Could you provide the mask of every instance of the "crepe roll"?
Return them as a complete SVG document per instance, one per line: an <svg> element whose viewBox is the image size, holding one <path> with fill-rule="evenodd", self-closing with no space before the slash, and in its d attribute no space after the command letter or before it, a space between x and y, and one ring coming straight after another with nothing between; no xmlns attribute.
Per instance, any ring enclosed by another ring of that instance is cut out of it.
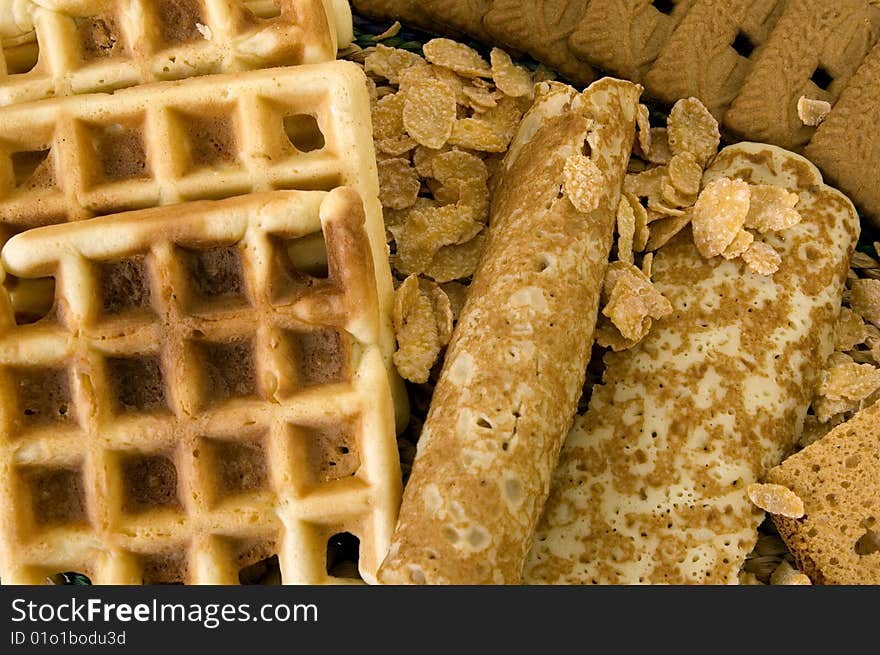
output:
<svg viewBox="0 0 880 655"><path fill-rule="evenodd" d="M616 210L635 132L635 121L641 86L607 77L591 85L582 93L559 83L539 85L537 99L521 123L503 163L491 211L488 241L449 346L420 439L389 553L380 569L379 580L387 584L520 584L522 569L562 443L575 415L591 351L600 295L613 239Z"/></svg>

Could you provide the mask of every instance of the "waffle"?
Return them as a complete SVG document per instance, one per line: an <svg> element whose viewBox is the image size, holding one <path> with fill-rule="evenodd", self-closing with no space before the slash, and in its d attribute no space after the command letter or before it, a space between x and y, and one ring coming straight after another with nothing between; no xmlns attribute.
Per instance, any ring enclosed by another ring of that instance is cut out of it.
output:
<svg viewBox="0 0 880 655"><path fill-rule="evenodd" d="M339 185L354 186L366 200L370 237L377 243L385 243L364 73L350 62L327 63L143 85L114 93L61 98L0 109L0 227L7 236L41 225L86 219L105 214L191 200L214 199L277 189L330 190ZM376 266L385 266L386 253L376 251ZM390 282L381 294L390 295Z"/></svg>
<svg viewBox="0 0 880 655"><path fill-rule="evenodd" d="M353 573L336 575L335 542L359 539L358 577L370 583L390 541L401 490L392 390L380 343L383 330L376 279L389 274L373 267L362 202L354 189L340 188L330 192L274 192L146 210L32 230L12 238L3 249L4 268L19 278L55 277L55 302L48 315L31 324L5 309L0 347L2 512L3 582L35 584L60 571L78 571L100 584L207 583L234 584L255 564L277 556L282 583L345 583Z"/></svg>
<svg viewBox="0 0 880 655"><path fill-rule="evenodd" d="M333 61L339 46L346 47L352 38L351 16L347 3L340 0L169 0L101 0L85 3L69 0L27 0L11 6L5 19L0 9L0 34L4 35L0 66L0 106L43 98L110 91L154 81L179 79L214 73L235 72L275 66Z"/></svg>

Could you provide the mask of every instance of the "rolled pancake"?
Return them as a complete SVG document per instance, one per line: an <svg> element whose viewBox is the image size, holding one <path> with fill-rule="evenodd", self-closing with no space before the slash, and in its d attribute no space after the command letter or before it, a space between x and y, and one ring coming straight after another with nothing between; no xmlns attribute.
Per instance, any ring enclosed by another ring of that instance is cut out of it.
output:
<svg viewBox="0 0 880 655"><path fill-rule="evenodd" d="M571 427L592 347L600 293L613 237L615 214L635 132L634 124L641 86L607 77L591 85L582 95L564 84L542 84L535 104L522 120L506 157L493 201L488 242L451 340L420 439L389 553L380 569L379 581L389 584L513 584L521 582L522 569L563 440ZM605 182L593 186L599 204L593 211L578 211L563 190L563 168L570 155L587 154L601 172Z"/></svg>
<svg viewBox="0 0 880 655"><path fill-rule="evenodd" d="M800 224L764 239L782 254L780 270L767 278L750 272L740 260L702 259L687 229L662 248L654 259L654 283L674 306L674 313L656 323L644 341L630 350L607 355L603 384L595 386L586 415L579 416L565 443L524 573L526 583L581 584L736 583L741 565L757 540L757 529L765 514L752 505L744 490L792 451L802 429L822 365L833 350L833 330L839 312L849 261L859 234L859 221L850 199L824 184L817 169L804 158L772 146L744 142L722 150L704 176L704 184L720 177L736 177L755 183L780 185L799 195Z"/></svg>

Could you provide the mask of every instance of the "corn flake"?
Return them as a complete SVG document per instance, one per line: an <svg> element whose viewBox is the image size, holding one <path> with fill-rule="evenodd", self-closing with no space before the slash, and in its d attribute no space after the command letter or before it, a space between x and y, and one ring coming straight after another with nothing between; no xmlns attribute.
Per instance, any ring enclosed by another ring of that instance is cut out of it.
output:
<svg viewBox="0 0 880 655"><path fill-rule="evenodd" d="M530 73L525 69L515 64L507 52L498 48L493 48L490 54L492 77L497 88L507 96L514 97L531 96L533 92L533 85Z"/></svg>
<svg viewBox="0 0 880 655"><path fill-rule="evenodd" d="M434 308L428 295L421 292L418 277L410 276L395 291L394 309L392 318L398 344L393 360L398 371L403 378L415 383L424 383L428 381L431 369L439 356L441 348Z"/></svg>
<svg viewBox="0 0 880 655"><path fill-rule="evenodd" d="M649 238L648 217L646 208L642 206L638 199L630 194L625 192L621 195L629 204L633 213L635 225L633 240L633 250L636 252L644 252Z"/></svg>
<svg viewBox="0 0 880 655"><path fill-rule="evenodd" d="M378 162L378 172L380 188L380 201L383 207L399 210L411 207L415 204L421 187L421 183L415 170L410 164L409 159L397 158L382 160Z"/></svg>
<svg viewBox="0 0 880 655"><path fill-rule="evenodd" d="M654 255L653 253L647 253L643 258L641 268L643 274L649 279L652 277L652 271Z"/></svg>
<svg viewBox="0 0 880 655"><path fill-rule="evenodd" d="M449 68L464 77L492 77L492 68L481 56L478 52L466 45L446 38L435 38L424 44L423 49L425 58L428 62Z"/></svg>
<svg viewBox="0 0 880 655"><path fill-rule="evenodd" d="M787 560L783 559L772 573L769 580L771 585L784 586L807 586L812 585L810 578L805 574L793 568Z"/></svg>
<svg viewBox="0 0 880 655"><path fill-rule="evenodd" d="M456 104L454 96L446 83L435 79L421 79L411 84L406 90L402 117L404 127L409 135L419 144L434 149L439 149L445 144L451 135L456 121Z"/></svg>
<svg viewBox="0 0 880 655"><path fill-rule="evenodd" d="M440 284L471 277L475 272L480 260L486 240L486 230L485 228L475 237L464 244L445 246L439 249L423 273Z"/></svg>
<svg viewBox="0 0 880 655"><path fill-rule="evenodd" d="M852 282L851 287L850 306L853 311L875 326L880 327L880 281L872 279L862 279Z"/></svg>
<svg viewBox="0 0 880 655"><path fill-rule="evenodd" d="M427 294L431 302L437 328L438 340L440 346L447 346L452 336L453 326L453 313L451 303L449 298L443 289L435 282L431 280L420 278L419 281L421 292Z"/></svg>
<svg viewBox="0 0 880 655"><path fill-rule="evenodd" d="M488 168L478 156L462 151L454 150L436 155L432 161L432 177L441 183L442 187L438 191L448 195L446 201L455 203L460 214L480 223L485 223L488 219L489 209Z"/></svg>
<svg viewBox="0 0 880 655"><path fill-rule="evenodd" d="M444 283L440 285L449 300L454 322L457 321L463 307L467 298L468 287L462 283L453 281Z"/></svg>
<svg viewBox="0 0 880 655"><path fill-rule="evenodd" d="M847 307L843 307L835 327L835 346L837 351L846 352L864 343L868 336L865 323L861 316Z"/></svg>
<svg viewBox="0 0 880 655"><path fill-rule="evenodd" d="M804 125L814 127L820 125L827 117L833 107L828 101L809 98L805 96L801 96L798 101L797 106L798 116Z"/></svg>
<svg viewBox="0 0 880 655"><path fill-rule="evenodd" d="M658 166L639 173L627 174L624 181L624 192L637 199L647 199L647 203L649 208L657 207L663 204L663 184L667 178L667 170L665 166Z"/></svg>
<svg viewBox="0 0 880 655"><path fill-rule="evenodd" d="M636 114L637 126L637 136L639 147L643 156L649 156L652 147L651 138L650 113L647 106L640 103Z"/></svg>
<svg viewBox="0 0 880 655"><path fill-rule="evenodd" d="M673 216L662 218L651 223L649 237L645 249L647 251L655 251L664 246L691 222L692 218L691 211L679 216Z"/></svg>
<svg viewBox="0 0 880 655"><path fill-rule="evenodd" d="M645 153L647 161L653 164L662 165L668 164L672 157L672 153L668 139L668 132L667 128L657 127L650 128L650 148L649 152Z"/></svg>
<svg viewBox="0 0 880 655"><path fill-rule="evenodd" d="M855 403L865 400L880 388L880 370L869 364L860 364L850 361L846 363L834 365L823 371L818 394L830 400L843 400Z"/></svg>
<svg viewBox="0 0 880 655"><path fill-rule="evenodd" d="M741 257L748 266L750 270L759 275L768 276L777 272L781 263L781 256L773 247L768 244L761 242L753 242L746 251L742 253Z"/></svg>
<svg viewBox="0 0 880 655"><path fill-rule="evenodd" d="M653 285L640 269L629 265L625 270L617 270L612 281L608 302L602 311L603 315L607 316L626 340L639 341L644 338L650 329L653 320L660 319L672 313L673 309L671 304Z"/></svg>
<svg viewBox="0 0 880 655"><path fill-rule="evenodd" d="M695 199L699 193L703 172L702 166L697 161L693 154L685 152L674 155L670 160L667 167L669 183L687 199Z"/></svg>
<svg viewBox="0 0 880 655"><path fill-rule="evenodd" d="M775 185L751 185L750 205L745 224L747 228L754 229L761 233L783 230L798 224L802 219L801 215L793 208L799 203L799 196Z"/></svg>
<svg viewBox="0 0 880 655"><path fill-rule="evenodd" d="M403 113L405 98L403 94L397 93L380 98L372 110L372 118L374 141L379 152L395 156L401 155L413 149L417 144L405 131L403 120Z"/></svg>
<svg viewBox="0 0 880 655"><path fill-rule="evenodd" d="M453 146L485 152L494 152L501 153L507 151L509 140L505 141L502 135L498 134L492 125L487 122L483 117L470 117L456 120L453 130L448 142Z"/></svg>
<svg viewBox="0 0 880 655"><path fill-rule="evenodd" d="M423 58L416 54L407 50L389 47L382 44L377 44L376 48L365 57L364 68L366 72L385 78L392 84L399 84L401 72L412 67L427 67L427 64Z"/></svg>
<svg viewBox="0 0 880 655"><path fill-rule="evenodd" d="M754 234L745 230L741 230L734 239L725 249L721 254L726 260L732 260L741 257L751 246L754 241Z"/></svg>
<svg viewBox="0 0 880 655"><path fill-rule="evenodd" d="M720 143L720 133L717 121L703 104L696 98L692 97L677 101L670 112L667 124L667 133L669 146L673 155L689 151L694 156L701 166L705 166L716 154Z"/></svg>
<svg viewBox="0 0 880 655"><path fill-rule="evenodd" d="M618 236L617 246L618 260L632 264L633 258L634 243L636 228L636 221L635 214L630 203L625 197L621 197L617 210L616 217Z"/></svg>
<svg viewBox="0 0 880 655"><path fill-rule="evenodd" d="M793 491L782 485L774 484L752 483L747 486L746 491L752 503L761 509L771 514L796 519L804 517L804 507L803 502Z"/></svg>
<svg viewBox="0 0 880 655"><path fill-rule="evenodd" d="M638 344L640 340L631 340L624 337L607 316L599 315L595 331L595 340L598 345L603 348L609 348L616 352L627 350Z"/></svg>
<svg viewBox="0 0 880 655"><path fill-rule="evenodd" d="M605 181L604 174L592 160L582 154L573 154L566 160L563 170L563 185L565 194L573 205L581 212L591 212L598 207Z"/></svg>
<svg viewBox="0 0 880 655"><path fill-rule="evenodd" d="M722 178L708 184L700 194L693 208L692 224L695 243L702 256L709 258L719 255L733 242L743 227L749 209L750 195L749 185L740 179Z"/></svg>
<svg viewBox="0 0 880 655"><path fill-rule="evenodd" d="M475 112L482 113L497 106L498 100L495 92L488 89L471 86L463 87L463 93L469 105Z"/></svg>

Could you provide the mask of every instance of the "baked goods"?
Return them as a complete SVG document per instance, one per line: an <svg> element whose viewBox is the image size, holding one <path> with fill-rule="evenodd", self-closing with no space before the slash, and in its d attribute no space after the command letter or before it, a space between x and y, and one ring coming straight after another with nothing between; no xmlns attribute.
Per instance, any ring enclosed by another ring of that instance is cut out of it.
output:
<svg viewBox="0 0 880 655"><path fill-rule="evenodd" d="M742 562L755 543L762 514L751 503L744 489L793 450L823 364L834 348L834 332L850 258L859 232L858 216L848 198L823 184L817 169L802 157L772 146L744 142L722 149L703 177L703 186L730 177L756 184L778 185L797 194L801 223L762 238L780 252L779 269L770 276L749 272L743 264L721 257L703 258L687 228L654 254L653 283L673 305L674 313L656 322L642 342L630 349L605 356L604 380L593 388L588 411L578 418L564 445L524 574L525 583L643 584L658 583L736 583Z"/></svg>
<svg viewBox="0 0 880 655"><path fill-rule="evenodd" d="M816 442L790 457L767 473L766 480L787 487L804 502L805 516L797 518L771 514L773 521L794 557L799 569L807 574L815 584L880 584L880 452L877 445L880 438L880 402L875 402Z"/></svg>
<svg viewBox="0 0 880 655"><path fill-rule="evenodd" d="M832 111L817 129L804 151L807 156L825 171L827 178L851 196L854 202L876 226L880 227L880 193L873 174L880 165L880 144L874 128L880 118L880 45L876 45L841 94Z"/></svg>
<svg viewBox="0 0 880 655"><path fill-rule="evenodd" d="M521 581L522 566L561 445L576 409L592 347L595 318L611 245L622 184L634 136L640 86L606 77L579 94L567 85L546 83L520 124L503 163L494 193L488 240L449 345L420 440L389 553L380 569L379 580L389 584L515 584Z"/></svg>
<svg viewBox="0 0 880 655"><path fill-rule="evenodd" d="M388 321L381 320L377 281L389 272L375 267L366 225L371 219L353 188L330 191L258 193L228 200L195 202L34 229L14 237L2 249L4 269L21 278L54 276L55 302L49 315L34 323L18 325L6 302L0 330L0 379L4 423L0 435L0 543L3 583L40 583L59 571L80 571L97 583L238 583L254 564L277 556L282 583L341 583L331 558L336 541L360 539L356 569L340 576L372 581L389 541L399 501L400 475L395 439L392 388L381 345Z"/></svg>
<svg viewBox="0 0 880 655"><path fill-rule="evenodd" d="M538 0L530 2L522 2L518 0L494 0L484 18L484 27L494 40L508 47L523 51L555 70L573 83L585 86L598 77L592 66L579 58L572 49L569 38L578 26L586 11L588 3L568 0Z"/></svg>
<svg viewBox="0 0 880 655"><path fill-rule="evenodd" d="M342 0L279 0L270 3L239 0L101 0L89 3L73 0L28 0L12 5L0 19L3 46L0 61L0 106L48 97L110 91L148 82L285 65L333 61L338 47L346 47L352 38L351 17L348 3Z"/></svg>
<svg viewBox="0 0 880 655"><path fill-rule="evenodd" d="M452 36L468 35L478 39L487 40L487 35L482 26L482 17L493 0L352 0L352 5L358 13L378 19L398 20L430 32Z"/></svg>
<svg viewBox="0 0 880 655"><path fill-rule="evenodd" d="M354 9L368 16L401 21L432 32L467 36L528 54L550 66L573 82L586 85L597 77L592 67L585 62L578 60L568 45L568 39L584 12L585 3L566 0L541 0L525 3L515 0L468 0L464 2L453 0L353 0Z"/></svg>
<svg viewBox="0 0 880 655"><path fill-rule="evenodd" d="M274 189L329 190L340 185L354 186L366 200L371 238L384 242L366 88L363 71L350 62L331 62L138 86L113 93L60 98L0 109L0 225L9 234L44 224L85 219L93 216L181 201L224 197ZM381 265L386 256L378 250L376 265ZM391 288L381 291L389 298Z"/></svg>
<svg viewBox="0 0 880 655"><path fill-rule="evenodd" d="M725 126L738 137L775 144L790 149L800 148L809 141L816 129L801 122L797 109L798 100L803 96L834 103L880 35L880 8L869 5L863 0L842 0L832 3L821 0L789 0L774 30L757 55L744 84L725 117Z"/></svg>
<svg viewBox="0 0 880 655"><path fill-rule="evenodd" d="M680 98L697 97L718 120L722 121L728 106L740 91L762 44L766 42L785 6L784 0L694 0L678 26L671 34L645 77L646 90L652 97L671 105Z"/></svg>
<svg viewBox="0 0 880 655"><path fill-rule="evenodd" d="M615 75L640 82L660 51L669 36L695 0L668 0L662 3L651 0L590 0L581 21L570 37L570 47L581 59Z"/></svg>

